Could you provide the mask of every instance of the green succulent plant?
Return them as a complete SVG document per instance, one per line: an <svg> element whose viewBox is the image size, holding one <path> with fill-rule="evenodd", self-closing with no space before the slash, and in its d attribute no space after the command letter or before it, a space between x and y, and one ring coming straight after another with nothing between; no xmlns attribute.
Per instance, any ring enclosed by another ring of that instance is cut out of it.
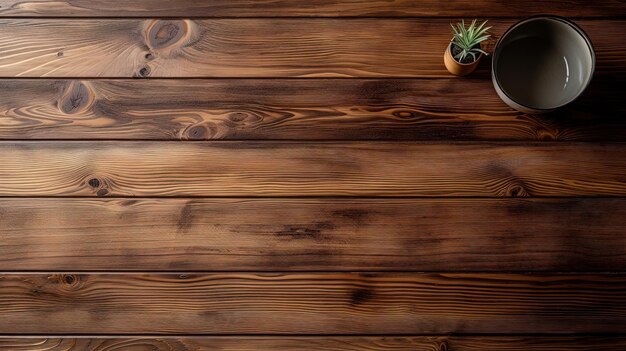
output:
<svg viewBox="0 0 626 351"><path fill-rule="evenodd" d="M452 52L454 58L461 63L470 63L476 60L480 53L487 55L487 53L481 49L479 44L492 36L487 31L492 27L485 27L487 21L485 21L481 24L477 26L476 21L475 18L467 29L463 19L461 23L453 24L451 24L454 34L452 41L458 49L456 53Z"/></svg>

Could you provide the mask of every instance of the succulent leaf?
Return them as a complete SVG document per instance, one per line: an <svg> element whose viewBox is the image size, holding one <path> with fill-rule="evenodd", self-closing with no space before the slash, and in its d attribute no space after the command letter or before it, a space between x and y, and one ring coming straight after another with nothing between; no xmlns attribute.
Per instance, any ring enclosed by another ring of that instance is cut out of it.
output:
<svg viewBox="0 0 626 351"><path fill-rule="evenodd" d="M453 57L462 63L466 58L471 57L474 62L480 53L487 55L487 53L480 48L480 43L490 38L492 36L487 32L492 27L485 27L487 20L477 25L476 18L470 24L467 28L463 19L460 23L451 24L454 34L452 41L461 51Z"/></svg>

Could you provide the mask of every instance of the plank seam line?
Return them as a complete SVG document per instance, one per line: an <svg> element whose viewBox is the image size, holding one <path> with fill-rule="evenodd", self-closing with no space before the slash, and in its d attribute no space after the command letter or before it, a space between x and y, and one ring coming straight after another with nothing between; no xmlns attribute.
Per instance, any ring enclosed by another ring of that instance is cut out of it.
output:
<svg viewBox="0 0 626 351"><path fill-rule="evenodd" d="M457 199L461 200L474 199L497 200L508 201L512 199L523 200L548 199L561 200L586 200L590 199L625 200L626 196L571 196L513 197L473 196L373 196L369 196L313 195L275 196L253 196L247 195L235 196L231 195L223 196L125 196L121 195L113 196L71 196L67 195L61 196L52 195L46 196L39 195L27 196L6 196L0 195L0 199L13 200L28 199L32 200L43 199L64 199L68 198L89 199L131 199L138 200L165 199L180 200L191 199L195 200L200 199L205 199L209 200L213 199L226 200L231 199L236 200L247 199L256 200L254 199L278 200L287 199L296 200L300 199L307 200L351 199L360 200L396 200L400 199L407 200L453 200Z"/></svg>
<svg viewBox="0 0 626 351"><path fill-rule="evenodd" d="M87 76L65 77L32 77L18 76L20 77L4 76L0 77L0 82L13 80L20 81L28 80L37 81L53 80L64 81L70 81L76 79L90 79L104 81L108 80L113 81L133 81L137 82L142 80L157 81L162 80L166 81L171 80L180 80L182 81L191 80L284 80L288 81L293 80L319 81L330 80L377 80L381 81L397 79L398 80L440 80L445 81L462 79L449 75L438 77L433 76L427 77L403 77L399 76L395 78L393 76L385 77L376 76L372 77L357 77L353 76L339 77L301 77L287 76L283 77L277 76L266 76L252 77L248 76L240 77L236 76L216 77L148 77L144 78L126 77L91 77ZM477 83L481 82L485 83L485 79L474 76L462 78L464 82L469 81ZM483 72L485 75L489 72ZM491 83L490 79L487 83Z"/></svg>
<svg viewBox="0 0 626 351"><path fill-rule="evenodd" d="M422 139L410 140L380 138L378 139L251 139L219 139L197 140L171 139L143 139L139 138L129 139L117 138L87 139L45 139L41 138L21 139L4 139L0 138L0 143L9 142L55 142L59 143L68 142L135 142L154 142L191 143L216 144L229 142L246 143L292 143L296 144L335 143L366 143L371 144L384 143L395 144L408 143L421 144L444 145L455 145L463 143L472 143L478 145L482 144L507 143L520 146L541 146L572 144L626 144L626 141L619 140L605 139L573 141L569 140L544 140L538 141L534 140L514 139L458 139L450 141ZM524 143L532 143L528 145Z"/></svg>
<svg viewBox="0 0 626 351"><path fill-rule="evenodd" d="M325 200L335 199L342 200L414 200L469 200L473 199L510 200L514 199L519 200L551 199L572 200L605 199L617 199L621 200L626 199L626 196L621 195L575 196L526 196L522 197L504 196L403 196L391 196L331 195L295 195L283 196L243 195L239 196L229 195L197 196L126 196L122 195L108 196L54 195L45 196L39 195L26 195L22 196L8 195L0 195L0 199L87 199L93 200L98 199L104 200L107 199L205 199L223 199L244 200L248 199L253 200L258 199L307 200L312 200L316 199Z"/></svg>
<svg viewBox="0 0 626 351"><path fill-rule="evenodd" d="M353 144L386 144L395 146L402 145L429 146L433 145L474 146L484 146L521 147L536 148L548 146L552 144L576 146L600 145L605 146L626 146L626 141L561 141L557 143L535 140L495 140L491 141L461 140L355 140L348 139L344 140L318 140L282 139L275 140L269 139L260 139L254 140L250 139L234 140L219 139L205 140L185 140L167 139L163 140L137 139L114 139L110 140L102 139L0 139L0 146L10 146L10 144L49 144L53 143L60 144L87 144L91 145L100 144L110 144L114 146L121 147L119 142L126 144L147 144L178 143L216 145L224 144L277 145L314 145L349 146Z"/></svg>
<svg viewBox="0 0 626 351"><path fill-rule="evenodd" d="M432 334L416 334L412 333L402 334L364 334L360 333L352 334L296 334L274 333L244 334L212 333L178 334L180 333L150 334L143 334L139 333L135 334L105 333L94 334L90 333L70 333L48 334L23 333L15 334L0 333L0 338L7 337L38 338L44 337L87 338L96 337L100 338L119 337L165 338L188 337L198 338L209 337L229 338L244 337L265 337L269 338L280 337L309 337L313 338L324 337L387 337L508 337L512 336L519 337L619 337L626 336L626 333L568 333L563 333L454 333Z"/></svg>
<svg viewBox="0 0 626 351"><path fill-rule="evenodd" d="M91 19L106 20L134 20L157 19L169 19L173 20L182 19L207 20L219 20L223 19L228 20L253 19L274 20L360 20L364 19L369 20L409 20L414 19L443 20L458 20L459 16L408 15L394 16L370 15L336 16L294 16L296 15L284 16L271 15L263 16L197 16L193 15L187 16L167 16L153 15L109 16L53 16L43 15L39 16L27 15L4 15L0 14L0 20L46 20L50 19L59 20L87 20ZM595 15L584 15L580 16L567 16L568 18L576 20L590 20L594 21L617 20L626 20L626 16L620 15L605 16ZM529 13L527 16L520 16L516 15L508 16L503 15L491 16L486 16L490 19L499 20L519 20L533 15Z"/></svg>
<svg viewBox="0 0 626 351"><path fill-rule="evenodd" d="M257 273L271 275L269 274L284 275L306 273L314 274L331 275L337 273L374 274L386 274L403 273L419 275L453 274L456 275L505 275L509 274L520 275L524 275L534 277L551 277L559 275L576 277L582 275L624 276L626 279L626 271L512 271L508 270L494 271L435 271L413 270L370 270L293 270L289 271L281 270L188 270L181 271L147 270L128 271L126 270L6 270L0 271L0 274L13 275L77 274L110 275L138 275L145 274L164 275L207 274L253 274Z"/></svg>
<svg viewBox="0 0 626 351"><path fill-rule="evenodd" d="M182 76L162 77L155 77L135 78L127 76L109 76L105 77L91 76L48 76L44 77L14 76L0 76L0 80L59 80L63 79L68 80L131 80L139 81L164 80L217 80L222 79L259 80L285 80L283 79L308 81L313 80L349 80L353 79L370 80L398 80L402 79L407 80L459 79L462 79L445 75L436 75L434 76L424 76L420 77L412 76L399 76L371 77L367 76L325 77L309 77L287 76L283 77L275 76L248 76L244 77L236 76L196 76L186 77ZM478 81L479 77L475 76L471 79ZM482 72L485 78L488 72ZM602 79L601 75L598 79Z"/></svg>
<svg viewBox="0 0 626 351"><path fill-rule="evenodd" d="M562 140L513 139L512 138L492 139L456 139L452 140L432 139L413 139L391 138L360 139L348 138L334 139L330 138L322 139L295 139L291 138L271 139L252 138L242 139L237 138L192 140L168 138L92 138L19 138L0 138L0 143L18 143L55 142L59 143L88 142L94 143L105 142L127 142L131 143L162 142L200 144L240 143L293 144L344 144L357 143L380 144L384 143L391 144L441 145L459 145L474 144L476 145L495 144L525 146L545 146L553 144L561 145L568 144L580 144L584 145L595 144L626 144L626 140L618 139Z"/></svg>

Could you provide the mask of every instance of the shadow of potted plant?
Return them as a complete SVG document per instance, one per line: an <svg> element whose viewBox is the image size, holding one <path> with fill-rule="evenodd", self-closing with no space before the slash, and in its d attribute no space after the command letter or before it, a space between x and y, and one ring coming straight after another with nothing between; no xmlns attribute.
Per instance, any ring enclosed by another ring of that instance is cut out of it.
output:
<svg viewBox="0 0 626 351"><path fill-rule="evenodd" d="M464 21L455 25L451 23L454 35L444 54L444 63L448 71L453 74L459 76L464 76L473 72L478 65L483 55L489 55L481 47L482 42L490 38L488 31L491 27L485 27L487 20L477 26L475 19L471 24L466 29Z"/></svg>

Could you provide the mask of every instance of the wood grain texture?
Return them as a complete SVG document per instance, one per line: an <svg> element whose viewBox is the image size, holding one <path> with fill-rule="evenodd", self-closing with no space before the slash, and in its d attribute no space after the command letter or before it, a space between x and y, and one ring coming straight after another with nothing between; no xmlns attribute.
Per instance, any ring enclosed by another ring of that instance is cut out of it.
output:
<svg viewBox="0 0 626 351"><path fill-rule="evenodd" d="M512 17L527 16L547 13L570 17L623 16L626 10L623 0L596 0L591 4L583 0L556 1L538 0L510 3L493 0L467 1L409 0L310 0L306 1L290 0L182 0L173 1L163 0L137 0L133 1L117 0L0 0L0 16L42 16L97 17L101 16L114 17L170 16L183 17L207 17L232 16L236 17L327 16L390 16L479 17L487 15L494 17Z"/></svg>
<svg viewBox="0 0 626 351"><path fill-rule="evenodd" d="M491 140L626 141L626 108L623 102L623 88L606 80L595 80L583 97L569 108L549 115L526 115L509 108L494 93L491 81L479 79L401 79L387 80L365 79L210 79L181 80L177 79L129 80L62 80L10 79L0 81L0 139L133 139L156 140L259 140L264 139L321 140Z"/></svg>
<svg viewBox="0 0 626 351"><path fill-rule="evenodd" d="M196 143L158 142L0 142L0 196L291 196L487 196L491 197L518 196L626 196L626 160L622 156L626 150L626 144L529 144L525 145L485 143L427 144L403 142L351 143L242 142Z"/></svg>
<svg viewBox="0 0 626 351"><path fill-rule="evenodd" d="M336 271L401 270L436 271L574 271L580 272L626 270L625 199L497 199L395 199L246 199L14 199L0 199L0 267L5 270L67 271L74 270L168 271L173 270L200 271L253 271L332 270Z"/></svg>
<svg viewBox="0 0 626 351"><path fill-rule="evenodd" d="M451 77L443 65L442 55L451 37L450 21L441 19L252 19L172 20L104 19L89 20L43 19L0 19L0 77ZM626 21L612 20L582 20L578 22L591 38L597 55L596 74L623 82L626 78L626 61L622 53L626 51L626 42L621 38L626 29ZM511 20L494 20L492 31L496 37L512 24ZM477 76L487 77L489 61L485 59Z"/></svg>
<svg viewBox="0 0 626 351"><path fill-rule="evenodd" d="M502 337L487 336L475 337L415 337L411 336L405 337L299 337L295 336L275 337L226 336L224 337L140 338L46 338L40 337L28 338L0 337L0 350L15 351L133 351L197 351L204 350L227 351L298 351L303 350L326 351L386 351L390 350L401 351L482 351L489 350L512 351L594 351L601 350L622 351L626 350L626 337L620 337L559 336L525 337L514 336Z"/></svg>
<svg viewBox="0 0 626 351"><path fill-rule="evenodd" d="M0 274L0 330L7 334L48 334L65 333L88 334L283 334L391 334L492 333L508 334L530 333L622 333L626 325L626 275L528 275L506 274L331 273L267 274L226 273L220 274L68 274ZM42 323L44 319L55 323Z"/></svg>

